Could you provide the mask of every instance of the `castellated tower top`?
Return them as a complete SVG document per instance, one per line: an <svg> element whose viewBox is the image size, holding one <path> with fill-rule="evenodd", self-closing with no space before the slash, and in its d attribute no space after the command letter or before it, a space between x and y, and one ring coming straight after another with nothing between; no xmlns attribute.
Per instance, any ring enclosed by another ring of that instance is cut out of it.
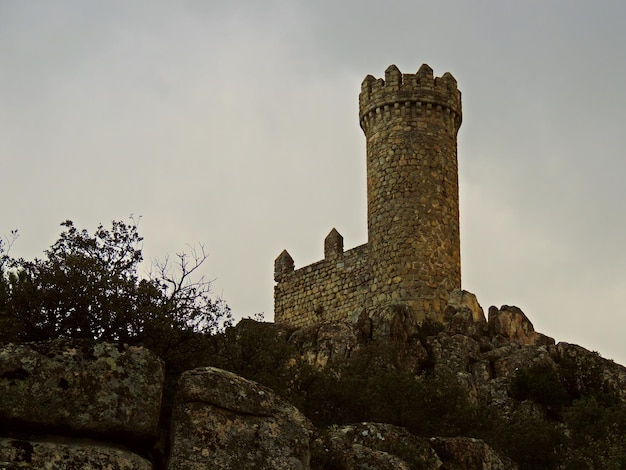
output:
<svg viewBox="0 0 626 470"><path fill-rule="evenodd" d="M445 113L451 114L457 131L460 126L462 118L461 99L461 93L457 87L457 81L448 71L441 77L434 77L433 69L424 63L415 74L404 74L394 65L390 65L385 72L385 79L377 79L370 74L363 80L359 97L359 119L361 127L364 128L364 121L373 113L380 112L386 108L396 108L400 106L415 106L427 109L440 109Z"/></svg>

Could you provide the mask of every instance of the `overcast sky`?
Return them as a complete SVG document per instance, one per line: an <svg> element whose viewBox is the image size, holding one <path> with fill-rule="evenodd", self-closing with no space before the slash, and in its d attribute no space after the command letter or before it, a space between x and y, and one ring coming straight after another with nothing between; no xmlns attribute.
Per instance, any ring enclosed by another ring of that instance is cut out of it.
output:
<svg viewBox="0 0 626 470"><path fill-rule="evenodd" d="M19 228L13 256L38 257L59 237L61 221L68 219L91 231L99 224L139 215L146 258L162 258L185 249L186 244L203 243L210 255L205 272L238 318L261 312L273 320L273 259L286 248L300 267L323 258L323 239L334 226L344 237L346 250L366 241L365 139L358 125L358 92L367 73L381 78L390 63L411 74L427 62L439 77L448 70L455 76L463 95L463 123L459 136L462 266L463 288L476 294L485 311L492 305L518 305L539 330L561 341L576 343L626 364L626 249L625 125L626 93L626 1L405 1L333 0L250 1L2 0L0 8L0 236Z"/></svg>

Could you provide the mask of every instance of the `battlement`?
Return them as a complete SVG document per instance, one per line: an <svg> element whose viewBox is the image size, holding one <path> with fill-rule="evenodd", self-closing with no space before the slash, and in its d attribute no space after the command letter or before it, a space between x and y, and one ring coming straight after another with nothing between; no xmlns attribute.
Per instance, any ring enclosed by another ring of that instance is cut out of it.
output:
<svg viewBox="0 0 626 470"><path fill-rule="evenodd" d="M460 126L462 118L461 93L457 87L457 81L450 73L446 73L441 77L434 77L433 70L428 65L423 64L416 74L402 74L398 68L394 65L389 66L385 72L385 79L377 79L370 74L363 80L359 97L359 119L361 127L365 130L365 124L367 120L392 109L399 111L410 109L415 109L420 113L423 109L425 113L435 110L451 116L457 131Z"/></svg>

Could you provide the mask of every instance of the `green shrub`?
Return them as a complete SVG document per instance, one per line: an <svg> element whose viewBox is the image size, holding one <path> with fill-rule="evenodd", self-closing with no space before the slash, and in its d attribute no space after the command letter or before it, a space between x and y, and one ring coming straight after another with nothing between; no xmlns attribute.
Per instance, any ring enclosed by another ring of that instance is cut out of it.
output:
<svg viewBox="0 0 626 470"><path fill-rule="evenodd" d="M563 380L553 366L549 364L537 363L517 371L511 383L511 396L519 401L530 400L545 407L551 412L558 414L563 407L571 404L571 398L567 392L562 382Z"/></svg>
<svg viewBox="0 0 626 470"><path fill-rule="evenodd" d="M557 468L563 459L563 447L566 441L563 431L558 424L536 416L531 416L523 412L518 411L513 413L505 422L507 428L501 429L500 436L496 438L495 446L519 464L521 470L528 470Z"/></svg>
<svg viewBox="0 0 626 470"><path fill-rule="evenodd" d="M591 394L575 401L572 406L564 415L564 420L569 429L570 445L573 450L567 461L568 465L566 468L575 468L582 465L591 465L587 468L619 469L626 468L626 403L617 403L607 406Z"/></svg>
<svg viewBox="0 0 626 470"><path fill-rule="evenodd" d="M60 237L45 253L42 259L27 260L10 258L0 244L0 342L38 341L62 337L145 345L171 363L174 357L184 362L198 353L194 347L200 336L214 334L231 322L230 309L222 300L211 295L211 282L196 274L207 257L202 248L179 254L173 266L167 261L153 263L153 275L140 276L139 266L143 259L142 240L135 219L129 224L114 220L110 228L99 225L93 233L79 229L70 221L63 222Z"/></svg>

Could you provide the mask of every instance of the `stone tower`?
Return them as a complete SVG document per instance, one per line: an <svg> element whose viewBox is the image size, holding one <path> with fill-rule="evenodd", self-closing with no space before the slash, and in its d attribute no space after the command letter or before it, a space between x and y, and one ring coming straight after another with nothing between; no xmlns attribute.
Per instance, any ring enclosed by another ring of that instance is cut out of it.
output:
<svg viewBox="0 0 626 470"><path fill-rule="evenodd" d="M461 287L457 150L457 135L461 122L461 96L455 79L448 73L436 79L430 66L423 65L416 74L403 74L393 65L386 70L384 80L369 76L363 81L359 101L359 121L366 137L367 157L368 242L344 252L342 235L333 228L324 242L324 259L296 270L293 259L285 249L276 260L274 268L275 288L275 322L300 327L327 321L355 321L364 312L375 314L389 304L407 305L419 320L428 315L441 320L450 291Z"/></svg>
<svg viewBox="0 0 626 470"><path fill-rule="evenodd" d="M432 69L424 63L416 74L402 74L394 64L387 68L384 80L368 76L364 79L359 99L360 125L365 134L367 153L368 239L371 271L370 293L375 304L401 301L412 306L418 314L439 314L444 307L449 292L461 286L457 151L457 134L462 120L461 97L455 78L449 73L434 79Z"/></svg>

